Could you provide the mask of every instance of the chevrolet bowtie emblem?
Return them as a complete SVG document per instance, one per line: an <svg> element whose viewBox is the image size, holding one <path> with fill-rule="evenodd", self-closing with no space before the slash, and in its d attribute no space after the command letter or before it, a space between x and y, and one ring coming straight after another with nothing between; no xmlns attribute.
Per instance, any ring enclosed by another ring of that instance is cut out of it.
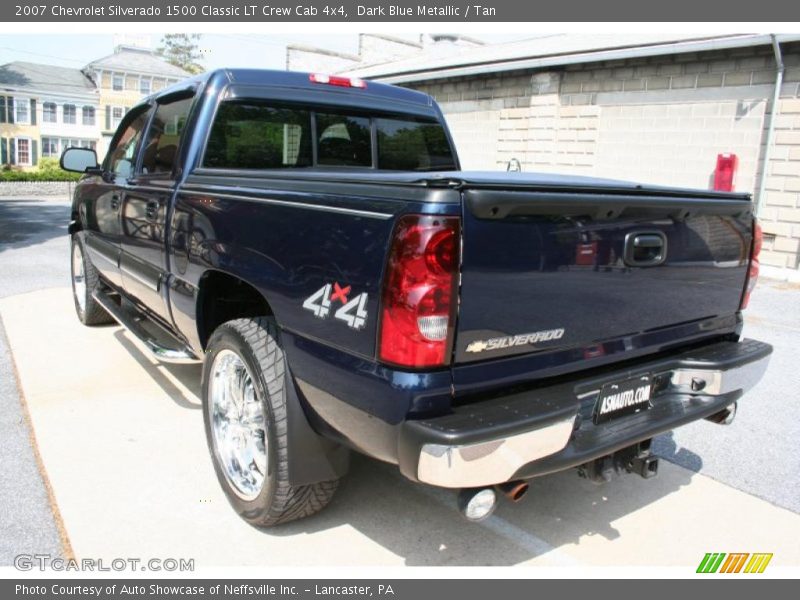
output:
<svg viewBox="0 0 800 600"><path fill-rule="evenodd" d="M466 349L466 352L476 352L474 353L480 352L484 350L488 347L487 343L483 341L476 341L469 344Z"/></svg>

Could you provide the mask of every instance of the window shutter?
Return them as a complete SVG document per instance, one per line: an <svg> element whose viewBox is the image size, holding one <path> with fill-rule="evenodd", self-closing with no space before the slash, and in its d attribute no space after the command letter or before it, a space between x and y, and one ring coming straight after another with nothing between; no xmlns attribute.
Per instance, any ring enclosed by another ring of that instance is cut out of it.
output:
<svg viewBox="0 0 800 600"><path fill-rule="evenodd" d="M37 125L37 120L36 110L37 104L36 99L30 99L30 121L31 125Z"/></svg>
<svg viewBox="0 0 800 600"><path fill-rule="evenodd" d="M0 96L0 123L4 123L7 121L6 108L6 96Z"/></svg>
<svg viewBox="0 0 800 600"><path fill-rule="evenodd" d="M13 97L9 97L7 98L8 110L8 123L13 124L14 122L14 102Z"/></svg>
<svg viewBox="0 0 800 600"><path fill-rule="evenodd" d="M2 138L0 141L0 164L8 164L8 150L7 143L8 143L6 138Z"/></svg>
<svg viewBox="0 0 800 600"><path fill-rule="evenodd" d="M15 147L15 138L9 138L9 164L13 165L16 164Z"/></svg>
<svg viewBox="0 0 800 600"><path fill-rule="evenodd" d="M110 130L111 126L111 108L108 104L105 107L105 128L106 130Z"/></svg>
<svg viewBox="0 0 800 600"><path fill-rule="evenodd" d="M31 165L35 167L38 163L38 140L32 139L31 142Z"/></svg>

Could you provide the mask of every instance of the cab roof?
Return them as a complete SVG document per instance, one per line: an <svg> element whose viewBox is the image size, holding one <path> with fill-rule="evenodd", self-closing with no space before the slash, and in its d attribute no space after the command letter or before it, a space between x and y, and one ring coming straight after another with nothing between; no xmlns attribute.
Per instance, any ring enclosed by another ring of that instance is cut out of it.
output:
<svg viewBox="0 0 800 600"><path fill-rule="evenodd" d="M239 68L237 69L217 69L183 80L148 97L145 101L150 101L179 92L191 87L208 83L216 83L221 87L228 85L275 87L311 90L329 90L341 94L368 98L372 100L383 100L413 104L423 107L432 107L433 99L427 94L409 89L366 80L366 88L350 88L321 83L312 82L310 78L311 73L303 72Z"/></svg>

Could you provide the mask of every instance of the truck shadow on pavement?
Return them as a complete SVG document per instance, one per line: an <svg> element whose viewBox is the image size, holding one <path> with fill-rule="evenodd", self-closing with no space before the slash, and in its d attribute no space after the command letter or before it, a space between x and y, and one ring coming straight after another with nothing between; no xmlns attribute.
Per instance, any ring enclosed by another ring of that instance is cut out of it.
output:
<svg viewBox="0 0 800 600"><path fill-rule="evenodd" d="M653 439L652 451L660 457L671 462L682 466L692 471L699 472L703 465L703 461L700 456L684 447L679 447L675 441L674 436L674 432L669 432Z"/></svg>
<svg viewBox="0 0 800 600"><path fill-rule="evenodd" d="M513 504L503 499L494 515L484 523L469 523L456 511L456 491L436 489L406 481L393 466L354 455L350 471L330 506L317 516L265 532L266 535L288 536L306 534L347 524L393 553L405 557L405 564L411 566L440 565L515 565L541 556L545 562L557 565L574 564L559 548L580 543L587 536L599 536L611 542L622 535L613 523L656 502L689 484L693 473L680 468L663 469L655 479L645 480L635 475L622 475L603 485L597 485L578 477L575 469L532 480L529 492L519 504ZM652 526L659 527L657 520Z"/></svg>
<svg viewBox="0 0 800 600"><path fill-rule="evenodd" d="M128 336L122 328L114 333L115 339L119 342L157 384L172 401L180 407L194 410L202 408L200 400L200 389L201 367L197 365L183 365L159 363L145 355ZM187 394L164 372L166 371L191 393Z"/></svg>
<svg viewBox="0 0 800 600"><path fill-rule="evenodd" d="M21 248L41 243L56 237L66 237L70 210L69 205L38 200L0 198L0 252Z"/></svg>

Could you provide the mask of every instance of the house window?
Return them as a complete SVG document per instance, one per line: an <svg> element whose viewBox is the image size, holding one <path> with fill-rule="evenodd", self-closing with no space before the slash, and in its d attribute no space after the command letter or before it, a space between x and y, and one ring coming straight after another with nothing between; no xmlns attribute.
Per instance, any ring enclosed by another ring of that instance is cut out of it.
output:
<svg viewBox="0 0 800 600"><path fill-rule="evenodd" d="M124 76L120 74L113 74L112 79L112 89L115 91L124 91Z"/></svg>
<svg viewBox="0 0 800 600"><path fill-rule="evenodd" d="M112 107L112 116L111 121L112 129L116 129L119 125L124 115L124 107Z"/></svg>
<svg viewBox="0 0 800 600"><path fill-rule="evenodd" d="M41 137L42 153L42 157L58 157L60 153L59 148L59 139L50 137Z"/></svg>
<svg viewBox="0 0 800 600"><path fill-rule="evenodd" d="M30 139L26 138L16 138L16 150L17 164L22 165L31 165Z"/></svg>
<svg viewBox="0 0 800 600"><path fill-rule="evenodd" d="M151 92L151 79L147 78L140 78L139 83L140 90L139 90L142 95L149 95Z"/></svg>
<svg viewBox="0 0 800 600"><path fill-rule="evenodd" d="M59 156L61 151L68 148L73 147L96 149L96 144L95 140L83 139L57 138L51 137L42 137L42 157L55 157Z"/></svg>
<svg viewBox="0 0 800 600"><path fill-rule="evenodd" d="M15 121L19 124L30 124L30 100L25 98L14 99L15 115Z"/></svg>
<svg viewBox="0 0 800 600"><path fill-rule="evenodd" d="M43 105L43 122L52 123L57 123L57 105L53 102L44 102Z"/></svg>
<svg viewBox="0 0 800 600"><path fill-rule="evenodd" d="M95 126L95 108L91 106L84 106L82 109L82 121L83 125L88 126Z"/></svg>
<svg viewBox="0 0 800 600"><path fill-rule="evenodd" d="M75 105L67 104L63 104L63 123L68 124L76 124L76 113L77 113Z"/></svg>

